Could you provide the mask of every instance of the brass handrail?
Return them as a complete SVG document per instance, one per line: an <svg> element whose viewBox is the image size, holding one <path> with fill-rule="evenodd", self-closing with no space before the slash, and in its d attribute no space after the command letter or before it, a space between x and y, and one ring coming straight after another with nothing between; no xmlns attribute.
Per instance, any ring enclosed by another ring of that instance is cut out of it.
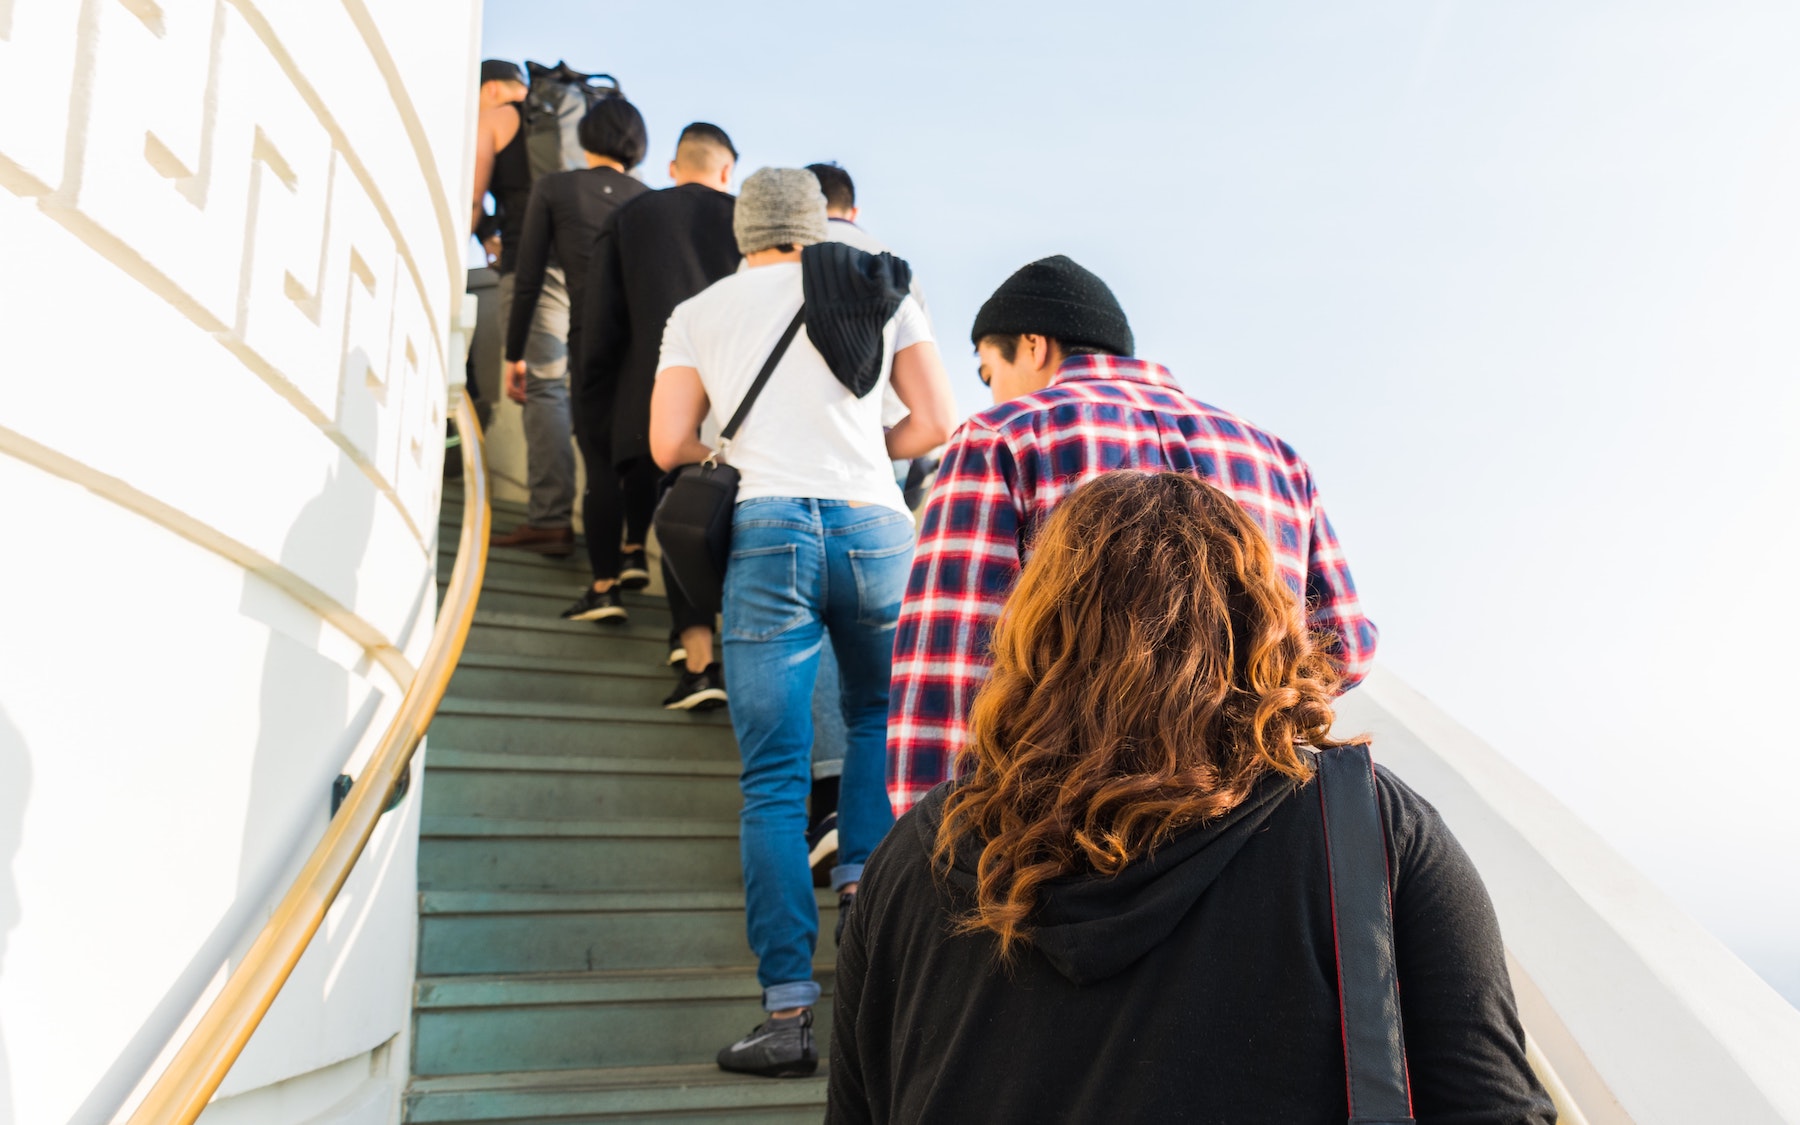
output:
<svg viewBox="0 0 1800 1125"><path fill-rule="evenodd" d="M204 1110L299 961L369 841L389 799L435 713L466 641L485 571L490 511L481 429L468 395L453 391L464 471L465 505L457 558L430 644L395 717L311 856L222 990L129 1120L130 1125L191 1125Z"/></svg>

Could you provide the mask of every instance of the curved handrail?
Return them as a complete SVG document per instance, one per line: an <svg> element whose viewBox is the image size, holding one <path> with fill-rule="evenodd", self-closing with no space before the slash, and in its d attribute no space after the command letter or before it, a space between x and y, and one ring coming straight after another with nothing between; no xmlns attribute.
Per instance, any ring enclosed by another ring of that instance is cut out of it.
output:
<svg viewBox="0 0 1800 1125"><path fill-rule="evenodd" d="M393 720L311 856L214 1002L129 1119L130 1125L190 1125L199 1117L291 974L368 843L389 799L436 711L466 641L485 571L490 510L480 425L467 395L458 393L453 415L460 435L466 497L458 553L430 644Z"/></svg>

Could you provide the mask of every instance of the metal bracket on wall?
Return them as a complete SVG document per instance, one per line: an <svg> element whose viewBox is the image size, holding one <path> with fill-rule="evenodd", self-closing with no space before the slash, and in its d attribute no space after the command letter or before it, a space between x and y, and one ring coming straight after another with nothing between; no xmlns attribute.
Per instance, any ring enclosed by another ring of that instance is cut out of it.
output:
<svg viewBox="0 0 1800 1125"><path fill-rule="evenodd" d="M331 785L331 816L335 816L354 786L354 778L347 774L339 774ZM411 768L409 763L403 770L383 810L383 814L393 811L406 797L410 788Z"/></svg>

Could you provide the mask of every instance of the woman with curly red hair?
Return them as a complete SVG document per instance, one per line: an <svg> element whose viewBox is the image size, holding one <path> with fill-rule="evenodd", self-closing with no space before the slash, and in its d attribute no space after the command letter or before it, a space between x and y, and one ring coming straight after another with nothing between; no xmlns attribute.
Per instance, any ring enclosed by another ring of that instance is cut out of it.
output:
<svg viewBox="0 0 1800 1125"><path fill-rule="evenodd" d="M1340 1004L1337 886L1351 875L1381 885L1380 844L1362 872L1329 872L1318 764L1342 745L1331 736L1336 671L1274 564L1262 531L1231 497L1187 474L1115 472L1097 478L1066 499L1043 528L994 636L994 671L975 701L960 779L940 786L897 825L869 862L838 953L828 1122L1343 1122L1351 1117L1345 1038L1357 1041L1350 999ZM1397 1119L1439 1123L1553 1123L1554 1109L1529 1069L1493 908L1471 863L1430 805L1379 767L1368 803L1371 841L1384 836L1403 1053Z"/></svg>

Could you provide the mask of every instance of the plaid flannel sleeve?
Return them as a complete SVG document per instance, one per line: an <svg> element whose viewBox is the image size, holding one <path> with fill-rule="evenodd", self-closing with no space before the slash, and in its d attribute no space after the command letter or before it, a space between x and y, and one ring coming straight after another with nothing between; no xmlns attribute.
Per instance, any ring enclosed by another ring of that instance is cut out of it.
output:
<svg viewBox="0 0 1800 1125"><path fill-rule="evenodd" d="M1328 517L1315 492L1312 498L1312 537L1307 566L1306 599L1309 626L1313 631L1331 634L1336 639L1331 650L1341 663L1344 691L1353 688L1365 678L1372 667L1378 640L1378 629L1363 612L1351 573Z"/></svg>
<svg viewBox="0 0 1800 1125"><path fill-rule="evenodd" d="M888 789L896 815L904 813L934 786L950 777L956 754L964 745L969 704L989 671L989 636L1020 571L1015 461L1005 441L991 429L966 423L951 439L923 515L920 538L896 630L888 730Z"/></svg>

